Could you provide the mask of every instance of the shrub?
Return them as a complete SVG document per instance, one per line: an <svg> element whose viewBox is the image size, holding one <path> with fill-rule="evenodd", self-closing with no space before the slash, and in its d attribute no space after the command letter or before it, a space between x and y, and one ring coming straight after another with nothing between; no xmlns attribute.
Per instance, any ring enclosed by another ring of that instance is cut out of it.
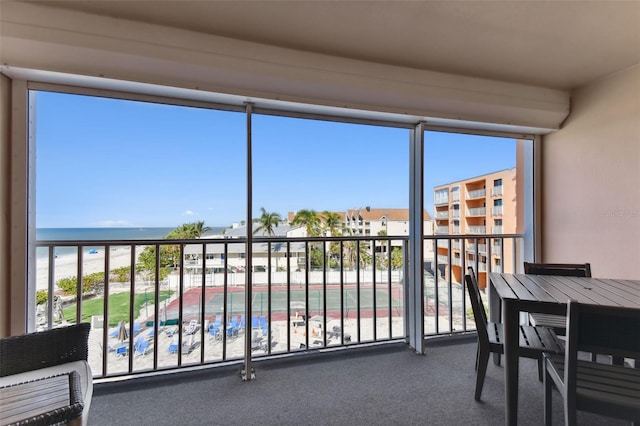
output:
<svg viewBox="0 0 640 426"><path fill-rule="evenodd" d="M83 287L90 288L94 288L95 287L99 284L104 284L105 279L104 274L103 272L98 272L87 275L86 274L83 278ZM83 291L86 291L85 288L83 288Z"/></svg>
<svg viewBox="0 0 640 426"><path fill-rule="evenodd" d="M110 276L110 280L114 282L118 282L122 283L126 282L130 282L131 268L130 266L125 266L112 270Z"/></svg>
<svg viewBox="0 0 640 426"><path fill-rule="evenodd" d="M36 305L39 305L47 303L48 299L48 291L46 290L37 290L36 293Z"/></svg>
<svg viewBox="0 0 640 426"><path fill-rule="evenodd" d="M56 282L56 284L61 291L66 295L75 294L77 290L77 277L67 277L61 279ZM86 280L83 282L82 291L86 292L91 288Z"/></svg>

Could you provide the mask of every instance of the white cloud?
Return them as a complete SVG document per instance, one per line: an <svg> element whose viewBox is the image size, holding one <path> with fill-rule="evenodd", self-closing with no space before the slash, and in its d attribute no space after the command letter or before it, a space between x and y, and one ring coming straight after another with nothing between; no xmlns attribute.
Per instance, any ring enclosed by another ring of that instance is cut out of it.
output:
<svg viewBox="0 0 640 426"><path fill-rule="evenodd" d="M187 210L182 214L185 216L194 216L199 214L196 212L191 211L193 210Z"/></svg>

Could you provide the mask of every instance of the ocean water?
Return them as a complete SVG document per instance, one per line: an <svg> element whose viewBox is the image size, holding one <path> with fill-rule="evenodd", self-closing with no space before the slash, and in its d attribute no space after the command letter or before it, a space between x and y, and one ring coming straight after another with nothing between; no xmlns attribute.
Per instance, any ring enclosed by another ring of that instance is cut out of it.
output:
<svg viewBox="0 0 640 426"><path fill-rule="evenodd" d="M122 227L112 228L101 227L97 228L36 228L36 241L81 241L104 240L152 240L163 239L171 231L176 228L166 227ZM74 247L56 247L55 252L56 256L74 253L78 250ZM38 248L36 254L38 258L48 257L46 248ZM223 231L224 227L214 227L205 235L219 234ZM89 253L92 247L84 247L85 253Z"/></svg>
<svg viewBox="0 0 640 426"><path fill-rule="evenodd" d="M96 228L36 228L36 240L41 241L70 241L93 240L129 240L152 239L162 239L174 228L164 227L150 227L142 228L125 227L111 228L100 227Z"/></svg>

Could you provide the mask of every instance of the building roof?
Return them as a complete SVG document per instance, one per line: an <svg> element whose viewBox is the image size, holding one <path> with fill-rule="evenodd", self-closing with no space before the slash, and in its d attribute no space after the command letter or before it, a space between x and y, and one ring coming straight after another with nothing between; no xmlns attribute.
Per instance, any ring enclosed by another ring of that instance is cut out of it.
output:
<svg viewBox="0 0 640 426"><path fill-rule="evenodd" d="M379 221L386 217L390 221L409 221L409 209L393 208L361 208L357 209L347 210L347 217L357 217L359 214L364 220L373 221ZM423 212L423 220L427 221L432 219L429 214L425 209Z"/></svg>

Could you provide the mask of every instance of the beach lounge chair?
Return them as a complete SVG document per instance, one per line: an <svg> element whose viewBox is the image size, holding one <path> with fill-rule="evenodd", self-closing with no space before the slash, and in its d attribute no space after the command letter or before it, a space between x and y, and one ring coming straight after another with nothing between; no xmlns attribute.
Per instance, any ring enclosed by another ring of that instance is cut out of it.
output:
<svg viewBox="0 0 640 426"><path fill-rule="evenodd" d="M167 350L168 353L170 354L174 354L178 352L178 349L179 347L177 339L172 339L172 340Z"/></svg>
<svg viewBox="0 0 640 426"><path fill-rule="evenodd" d="M208 332L209 330L210 339L221 340L222 336L222 329L221 331L222 326L221 324L216 322L209 325L209 327Z"/></svg>
<svg viewBox="0 0 640 426"><path fill-rule="evenodd" d="M174 326L172 327L170 327L165 330L165 334L169 337L173 337L172 336L178 333L178 327Z"/></svg>
<svg viewBox="0 0 640 426"><path fill-rule="evenodd" d="M234 329L238 331L239 332L241 327L240 326L240 321L238 317L233 317L231 318L231 322L233 325Z"/></svg>
<svg viewBox="0 0 640 426"><path fill-rule="evenodd" d="M192 334L196 333L199 329L198 323L197 320L191 320L188 326L185 330L185 334Z"/></svg>
<svg viewBox="0 0 640 426"><path fill-rule="evenodd" d="M149 341L147 340L143 337L139 337L134 344L134 353L137 355L145 355L150 351L151 347Z"/></svg>
<svg viewBox="0 0 640 426"><path fill-rule="evenodd" d="M128 343L121 343L123 344L116 345L113 350L115 353L116 357L125 357L128 353Z"/></svg>
<svg viewBox="0 0 640 426"><path fill-rule="evenodd" d="M228 322L226 328L226 333L227 337L237 337L239 332L239 328L232 322Z"/></svg>

